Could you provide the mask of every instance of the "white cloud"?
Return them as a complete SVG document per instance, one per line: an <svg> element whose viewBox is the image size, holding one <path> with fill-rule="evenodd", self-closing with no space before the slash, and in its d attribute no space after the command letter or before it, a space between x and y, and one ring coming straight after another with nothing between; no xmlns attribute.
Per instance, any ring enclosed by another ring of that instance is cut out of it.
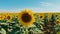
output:
<svg viewBox="0 0 60 34"><path fill-rule="evenodd" d="M53 3L44 2L40 2L40 5L45 6L51 6L52 4Z"/></svg>
<svg viewBox="0 0 60 34"><path fill-rule="evenodd" d="M47 8L49 9L43 8L30 8L32 11L36 13L39 12L43 13L48 12L59 12L59 9L54 10L56 9L51 9Z"/></svg>
<svg viewBox="0 0 60 34"><path fill-rule="evenodd" d="M53 12L48 10L49 9L41 8L32 8L30 9L34 12Z"/></svg>

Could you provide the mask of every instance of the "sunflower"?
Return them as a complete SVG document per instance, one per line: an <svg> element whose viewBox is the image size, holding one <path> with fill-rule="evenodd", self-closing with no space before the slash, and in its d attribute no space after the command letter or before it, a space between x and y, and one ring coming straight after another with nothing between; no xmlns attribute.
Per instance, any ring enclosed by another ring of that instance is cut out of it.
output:
<svg viewBox="0 0 60 34"><path fill-rule="evenodd" d="M0 15L0 20L2 20L6 17L4 15Z"/></svg>
<svg viewBox="0 0 60 34"><path fill-rule="evenodd" d="M44 19L44 13L39 13L38 15L40 19Z"/></svg>
<svg viewBox="0 0 60 34"><path fill-rule="evenodd" d="M18 16L19 21L23 26L27 27L32 25L35 20L34 17L33 12L30 10L22 10L22 11Z"/></svg>
<svg viewBox="0 0 60 34"><path fill-rule="evenodd" d="M59 24L60 22L60 20L58 20L57 19L56 24Z"/></svg>
<svg viewBox="0 0 60 34"><path fill-rule="evenodd" d="M12 19L12 15L9 13L7 13L6 16L5 16L8 21Z"/></svg>

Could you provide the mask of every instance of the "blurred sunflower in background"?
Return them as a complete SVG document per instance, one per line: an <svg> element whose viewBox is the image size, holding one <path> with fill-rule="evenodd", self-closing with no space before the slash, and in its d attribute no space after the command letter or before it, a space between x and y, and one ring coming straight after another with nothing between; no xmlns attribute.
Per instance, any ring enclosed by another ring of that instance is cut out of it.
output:
<svg viewBox="0 0 60 34"><path fill-rule="evenodd" d="M0 15L0 20L2 20L6 17L4 15Z"/></svg>
<svg viewBox="0 0 60 34"><path fill-rule="evenodd" d="M44 13L39 13L38 15L40 19L44 19Z"/></svg>
<svg viewBox="0 0 60 34"><path fill-rule="evenodd" d="M7 13L6 16L5 16L8 21L10 21L12 19L12 15L9 13Z"/></svg>
<svg viewBox="0 0 60 34"><path fill-rule="evenodd" d="M60 20L57 20L56 23L57 25L60 24Z"/></svg>
<svg viewBox="0 0 60 34"><path fill-rule="evenodd" d="M23 26L27 27L32 25L35 20L33 13L31 10L22 10L21 13L19 13L18 17L19 21Z"/></svg>

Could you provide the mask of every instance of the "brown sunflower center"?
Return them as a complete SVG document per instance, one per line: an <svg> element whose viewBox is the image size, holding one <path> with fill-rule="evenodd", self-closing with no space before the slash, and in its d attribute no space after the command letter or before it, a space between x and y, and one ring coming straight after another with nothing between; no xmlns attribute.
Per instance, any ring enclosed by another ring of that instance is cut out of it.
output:
<svg viewBox="0 0 60 34"><path fill-rule="evenodd" d="M1 16L0 16L1 19L3 17Z"/></svg>
<svg viewBox="0 0 60 34"><path fill-rule="evenodd" d="M21 18L22 18L22 21L27 23L28 22L32 21L31 20L31 15L27 14L29 13L24 13Z"/></svg>
<svg viewBox="0 0 60 34"><path fill-rule="evenodd" d="M7 16L8 21L10 18L10 16Z"/></svg>
<svg viewBox="0 0 60 34"><path fill-rule="evenodd" d="M42 16L39 17L42 18Z"/></svg>

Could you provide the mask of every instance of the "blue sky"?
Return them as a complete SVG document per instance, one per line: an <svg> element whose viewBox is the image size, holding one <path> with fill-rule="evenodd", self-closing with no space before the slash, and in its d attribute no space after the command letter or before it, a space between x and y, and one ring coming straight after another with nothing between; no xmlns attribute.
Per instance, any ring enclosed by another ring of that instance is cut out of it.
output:
<svg viewBox="0 0 60 34"><path fill-rule="evenodd" d="M50 12L54 11L59 12L60 10L60 0L0 0L0 11L20 11L22 9L30 9L35 12L46 12L50 11Z"/></svg>

